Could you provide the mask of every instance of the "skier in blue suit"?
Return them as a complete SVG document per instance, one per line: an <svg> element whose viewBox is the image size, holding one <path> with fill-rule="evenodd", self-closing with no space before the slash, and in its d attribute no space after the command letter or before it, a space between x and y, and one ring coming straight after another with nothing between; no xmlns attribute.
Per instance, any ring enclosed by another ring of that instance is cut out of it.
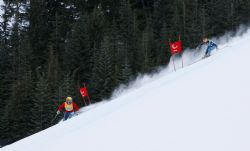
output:
<svg viewBox="0 0 250 151"><path fill-rule="evenodd" d="M217 50L218 48L217 44L216 44L212 41L210 40L206 37L203 38L203 42L202 46L203 44L207 45L207 50L206 48L205 56L203 58L209 57L210 56L212 51L215 49Z"/></svg>

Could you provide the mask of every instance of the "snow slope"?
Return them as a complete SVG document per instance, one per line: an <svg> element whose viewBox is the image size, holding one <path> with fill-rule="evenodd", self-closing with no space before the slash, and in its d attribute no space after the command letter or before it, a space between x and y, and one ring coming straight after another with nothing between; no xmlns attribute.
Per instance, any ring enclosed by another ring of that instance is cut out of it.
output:
<svg viewBox="0 0 250 151"><path fill-rule="evenodd" d="M70 120L61 123L46 130L12 144L3 148L2 151L67 151L71 150L94 151L250 151L250 58L249 44L250 40L250 32L247 32L244 36L235 38L223 49L219 51L211 57L180 70L175 73L168 74L171 67L165 69L160 73L150 78L146 77L136 82L144 84L141 86L136 86L124 92L111 101L96 107Z"/></svg>

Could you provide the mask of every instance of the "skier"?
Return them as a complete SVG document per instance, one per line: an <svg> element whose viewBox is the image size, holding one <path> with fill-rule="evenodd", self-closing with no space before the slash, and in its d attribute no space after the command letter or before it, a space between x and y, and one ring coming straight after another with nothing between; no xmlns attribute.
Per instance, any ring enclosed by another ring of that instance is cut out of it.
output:
<svg viewBox="0 0 250 151"><path fill-rule="evenodd" d="M65 111L64 114L64 118L63 121L67 121L66 120L71 118L71 117L76 113L74 112L79 110L77 105L74 103L72 98L71 97L67 97L65 102L61 104L58 108L57 113L58 116L64 107Z"/></svg>
<svg viewBox="0 0 250 151"><path fill-rule="evenodd" d="M206 37L203 38L203 43L201 44L199 48L203 45L205 44L206 46L207 44L207 48L205 54L203 58L209 57L211 54L212 50L216 49L217 51L218 47L217 44L216 44L212 41L210 40Z"/></svg>

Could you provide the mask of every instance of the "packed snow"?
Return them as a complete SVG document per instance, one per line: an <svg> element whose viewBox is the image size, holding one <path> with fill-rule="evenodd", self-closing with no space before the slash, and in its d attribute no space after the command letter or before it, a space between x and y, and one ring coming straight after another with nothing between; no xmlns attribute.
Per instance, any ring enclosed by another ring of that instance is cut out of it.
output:
<svg viewBox="0 0 250 151"><path fill-rule="evenodd" d="M185 68L180 69L180 59L176 63L178 68L177 72L173 72L173 68L171 64L156 75L142 77L129 87L128 90L118 91L113 99L95 107L65 122L62 122L48 129L21 140L11 145L2 148L3 151L65 151L72 150L95 151L204 151L250 151L250 72L249 68L250 62L249 56L250 30L247 33L241 36L231 39L226 43L220 44L220 49L207 59L197 62L200 58L201 54L196 55L193 59L188 60L193 54L187 50L184 55Z"/></svg>

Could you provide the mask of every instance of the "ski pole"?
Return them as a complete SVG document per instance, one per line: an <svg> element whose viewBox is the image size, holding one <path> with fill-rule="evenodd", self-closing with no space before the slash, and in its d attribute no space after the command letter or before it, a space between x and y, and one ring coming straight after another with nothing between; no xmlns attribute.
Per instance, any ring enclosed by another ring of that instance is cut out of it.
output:
<svg viewBox="0 0 250 151"><path fill-rule="evenodd" d="M53 119L52 119L51 123L54 122L55 118L56 119L58 115L57 113Z"/></svg>

